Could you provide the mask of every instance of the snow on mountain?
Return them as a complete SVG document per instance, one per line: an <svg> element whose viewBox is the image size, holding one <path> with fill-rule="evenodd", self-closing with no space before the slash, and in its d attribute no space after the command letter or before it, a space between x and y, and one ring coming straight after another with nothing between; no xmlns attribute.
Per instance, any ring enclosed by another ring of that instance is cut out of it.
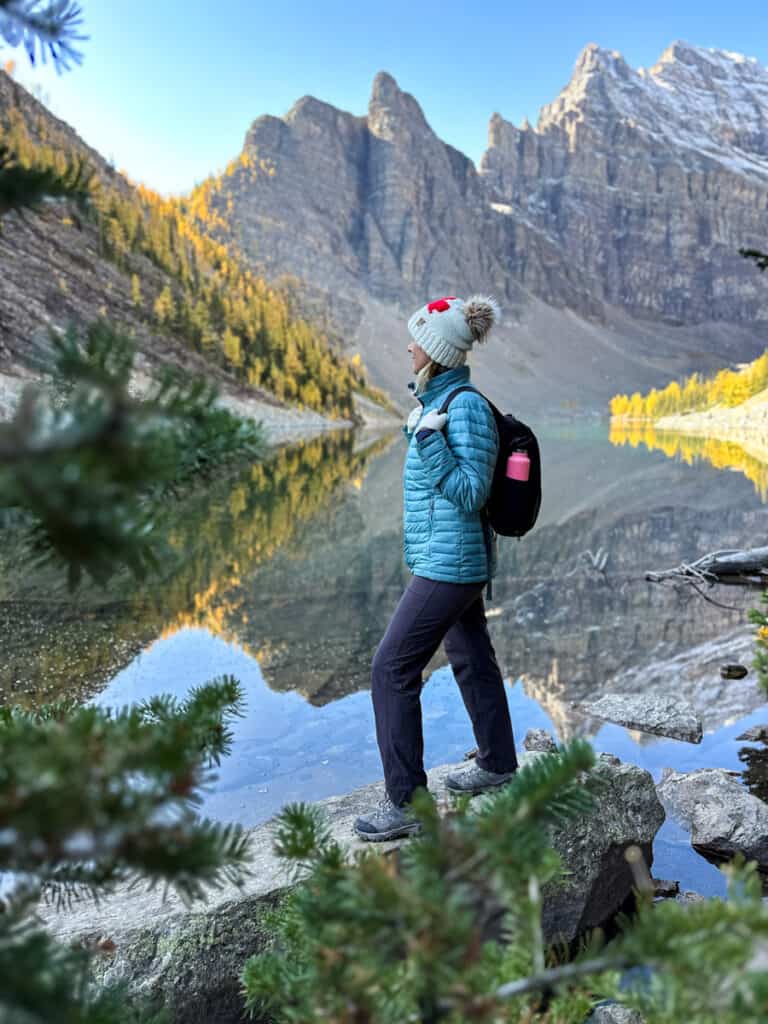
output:
<svg viewBox="0 0 768 1024"><path fill-rule="evenodd" d="M619 118L635 130L657 137L662 144L685 151L686 164L698 163L697 156L717 161L738 173L768 178L768 71L757 59L728 51L701 47L679 41L672 43L650 69L633 69L617 51L603 49L593 43L586 46L577 60L571 80L554 101L542 108L535 132L543 133L556 126L564 130L572 142L580 122Z"/></svg>

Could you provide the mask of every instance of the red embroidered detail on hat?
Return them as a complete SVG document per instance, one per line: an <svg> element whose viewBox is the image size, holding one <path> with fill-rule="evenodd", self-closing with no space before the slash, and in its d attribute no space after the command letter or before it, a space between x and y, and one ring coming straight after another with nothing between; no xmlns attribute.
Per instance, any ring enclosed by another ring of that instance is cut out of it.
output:
<svg viewBox="0 0 768 1024"><path fill-rule="evenodd" d="M434 311L441 312L446 311L450 309L449 301L455 299L455 296L446 296L428 304L427 309L429 313L436 312Z"/></svg>

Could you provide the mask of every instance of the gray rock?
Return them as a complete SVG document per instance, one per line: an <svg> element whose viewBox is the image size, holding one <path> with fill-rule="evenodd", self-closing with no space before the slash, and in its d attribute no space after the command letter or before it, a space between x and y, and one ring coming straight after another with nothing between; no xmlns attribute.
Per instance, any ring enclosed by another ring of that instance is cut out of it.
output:
<svg viewBox="0 0 768 1024"><path fill-rule="evenodd" d="M557 745L554 739L548 731L544 729L529 729L526 734L523 743L524 749L528 751L550 752L557 750Z"/></svg>
<svg viewBox="0 0 768 1024"><path fill-rule="evenodd" d="M686 905L689 904L704 902L706 898L701 894L692 890L685 890L682 892L677 894L675 897L676 902Z"/></svg>
<svg viewBox="0 0 768 1024"><path fill-rule="evenodd" d="M702 740L702 724L694 708L683 700L671 695L641 694L634 695L605 694L598 700L581 704L579 710L592 717L611 722L652 734L698 743Z"/></svg>
<svg viewBox="0 0 768 1024"><path fill-rule="evenodd" d="M229 884L211 892L207 902L187 909L173 893L163 900L160 893L122 888L96 906L90 901L77 901L62 911L41 904L39 912L54 935L63 941L92 943L102 936L109 951L96 956L94 971L99 982L127 982L130 991L168 1009L173 1022L229 1024L243 1019L239 974L246 959L264 947L263 912L288 891L293 881L272 850L273 823L268 822L252 831L252 876L241 891ZM568 885L544 887L544 923L547 939L569 941L586 928L598 925L614 913L630 893L633 881L623 854L629 844L641 846L650 864L652 841L665 816L649 773L637 767L600 760L583 782L599 798L592 813L553 833L553 841L570 876ZM354 819L383 795L382 782L319 802L333 834L349 853L365 847L351 830ZM458 766L444 765L429 771L429 787L440 799L445 776ZM401 844L397 842L376 845L383 854ZM521 758L522 763L544 755L530 752Z"/></svg>
<svg viewBox="0 0 768 1024"><path fill-rule="evenodd" d="M609 1002L598 1005L587 1019L586 1024L645 1024L645 1019L635 1010L615 1002Z"/></svg>
<svg viewBox="0 0 768 1024"><path fill-rule="evenodd" d="M666 768L656 790L667 811L691 829L691 841L695 849L713 860L727 860L739 853L757 861L762 870L768 870L768 805L745 789L733 775L723 769L702 769L686 774Z"/></svg>
<svg viewBox="0 0 768 1024"><path fill-rule="evenodd" d="M759 724L748 729L735 739L753 742L763 742L768 741L768 724Z"/></svg>
<svg viewBox="0 0 768 1024"><path fill-rule="evenodd" d="M664 898L674 896L680 893L679 882L676 880L664 880L653 878L653 883L655 896Z"/></svg>
<svg viewBox="0 0 768 1024"><path fill-rule="evenodd" d="M745 678L748 674L748 670L744 665L733 663L721 665L720 671L721 677L725 679L730 679L739 680Z"/></svg>
<svg viewBox="0 0 768 1024"><path fill-rule="evenodd" d="M560 855L570 881L564 886L548 885L544 890L543 925L547 941L570 942L578 935L605 922L613 916L633 890L634 878L624 854L629 846L639 846L649 871L652 864L652 842L665 817L663 807L648 784L649 773L633 765L614 762L614 758L601 756L584 782L595 797L594 810L553 835L553 845Z"/></svg>

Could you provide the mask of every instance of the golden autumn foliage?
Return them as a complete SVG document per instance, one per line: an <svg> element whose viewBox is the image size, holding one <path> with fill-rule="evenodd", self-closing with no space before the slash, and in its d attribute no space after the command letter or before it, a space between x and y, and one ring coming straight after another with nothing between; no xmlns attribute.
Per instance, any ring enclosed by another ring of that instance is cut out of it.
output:
<svg viewBox="0 0 768 1024"><path fill-rule="evenodd" d="M138 275L134 273L131 278L131 301L135 307L141 307L142 303L142 295L140 283Z"/></svg>
<svg viewBox="0 0 768 1024"><path fill-rule="evenodd" d="M348 360L333 349L328 335L293 311L292 296L249 271L228 241L222 239L227 224L215 214L211 201L221 182L213 177L195 189L189 198L166 198L117 174L116 185L93 177L92 200L98 225L101 253L129 276L133 308L156 328L171 332L250 386L271 389L277 397L335 417L349 417L354 411L353 392L358 389L385 406L389 404L383 393L369 386L360 359ZM44 143L41 130L30 128L19 109L10 108L0 124L0 138L24 167L54 167L62 174L76 156L65 139L52 132ZM274 174L274 167L245 154L227 168L225 173ZM168 276L160 290L142 277L141 255L149 259Z"/></svg>
<svg viewBox="0 0 768 1024"><path fill-rule="evenodd" d="M668 415L709 409L718 405L732 407L739 405L756 394L768 387L768 349L760 357L737 370L722 369L714 377L707 379L696 373L687 378L681 383L673 381L661 390L653 389L644 396L636 392L632 395L620 394L614 396L610 402L611 416L631 420L652 420Z"/></svg>

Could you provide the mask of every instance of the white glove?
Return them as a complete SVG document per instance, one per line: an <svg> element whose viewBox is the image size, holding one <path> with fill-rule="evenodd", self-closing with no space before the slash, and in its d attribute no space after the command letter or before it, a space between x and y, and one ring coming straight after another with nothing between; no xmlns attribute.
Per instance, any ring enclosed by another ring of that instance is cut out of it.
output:
<svg viewBox="0 0 768 1024"><path fill-rule="evenodd" d="M448 419L447 413L440 413L435 410L429 410L421 419L418 424L419 429L441 430Z"/></svg>
<svg viewBox="0 0 768 1024"><path fill-rule="evenodd" d="M423 406L419 403L412 411L408 417L406 424L407 430L411 433L415 430L423 412Z"/></svg>

